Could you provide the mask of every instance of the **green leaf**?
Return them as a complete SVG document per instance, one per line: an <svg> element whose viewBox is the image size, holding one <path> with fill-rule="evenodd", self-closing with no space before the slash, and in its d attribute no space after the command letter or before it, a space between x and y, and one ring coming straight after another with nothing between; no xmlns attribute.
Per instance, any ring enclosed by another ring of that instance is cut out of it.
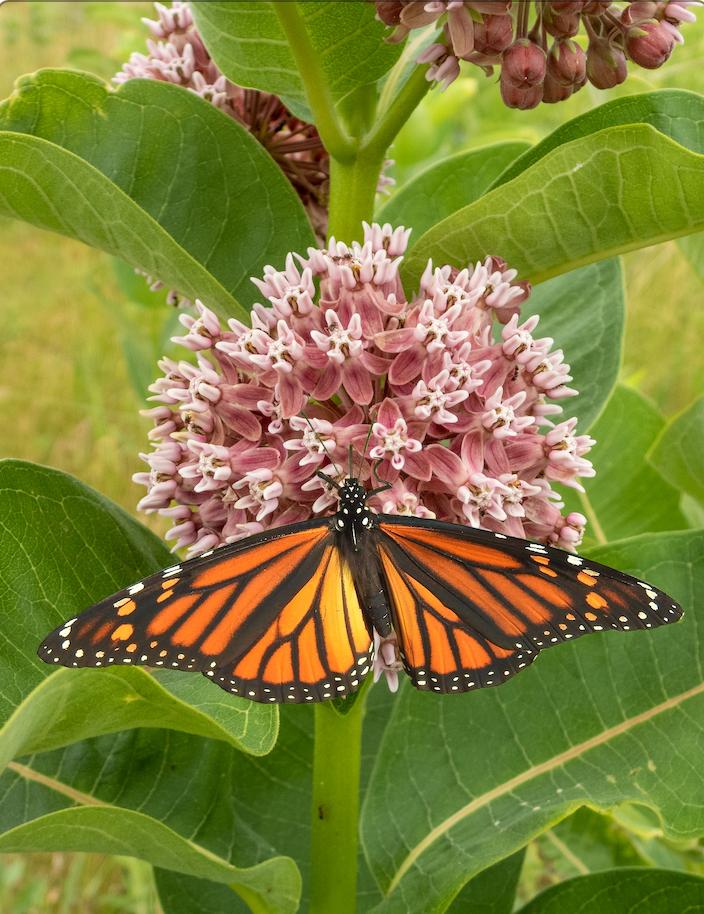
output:
<svg viewBox="0 0 704 914"><path fill-rule="evenodd" d="M304 250L315 241L302 205L277 165L245 129L193 93L162 82L133 79L114 92L94 76L66 71L46 70L20 79L12 96L0 106L0 213L80 240L117 255L192 299L197 297L224 314L242 314L258 294L248 277L260 274L265 263L282 264L289 250Z"/></svg>
<svg viewBox="0 0 704 914"><path fill-rule="evenodd" d="M520 914L563 914L577 911L581 914L603 914L606 902L609 914L672 914L685 911L689 914L701 914L704 910L704 880L696 876L672 871L637 868L639 869L619 869L575 878L548 889L520 910Z"/></svg>
<svg viewBox="0 0 704 914"><path fill-rule="evenodd" d="M143 726L167 727L224 740L247 752L260 755L270 751L276 739L278 719L276 710L234 698L199 676L162 671L152 677L145 669L53 670L35 655L41 639L58 624L110 593L170 563L173 557L157 538L114 505L73 478L57 471L13 460L0 462L3 513L0 523L3 547L0 553L0 596L6 628L0 651L0 719L5 723L0 734L0 766L23 753L66 744L94 735Z"/></svg>
<svg viewBox="0 0 704 914"><path fill-rule="evenodd" d="M520 851L481 872L466 884L446 910L452 914L511 914L514 908L516 890L524 859L524 852Z"/></svg>
<svg viewBox="0 0 704 914"><path fill-rule="evenodd" d="M261 90L280 96L294 113L306 120L311 118L303 83L278 18L274 3L263 0L247 0L235 3L200 0L192 5L198 28L211 55L222 72L236 84ZM390 69L401 54L401 46L384 43L386 27L376 19L374 5L363 3L335 2L299 2L297 6L332 97L336 102L360 86L373 84Z"/></svg>
<svg viewBox="0 0 704 914"><path fill-rule="evenodd" d="M598 813L591 809L583 807L539 837L537 843L541 860L540 871L535 875L544 887L545 869L549 866L555 870L560 880L591 872L626 866L642 866L647 862L634 845L631 835L610 816Z"/></svg>
<svg viewBox="0 0 704 914"><path fill-rule="evenodd" d="M252 909L242 901L234 897L228 886L206 880L188 876L163 869L157 869L154 875L160 903L164 914L251 914Z"/></svg>
<svg viewBox="0 0 704 914"><path fill-rule="evenodd" d="M659 584L685 606L685 621L665 630L596 635L550 650L525 672L499 688L460 696L427 695L407 687L401 691L383 738L364 803L362 831L366 857L386 897L374 910L377 914L408 911L441 912L469 877L520 849L526 842L582 805L604 810L617 803L632 801L656 811L668 836L695 837L704 832L704 778L696 761L704 750L704 732L690 723L704 713L701 658L704 647L704 532L644 535L593 550L592 558Z"/></svg>
<svg viewBox="0 0 704 914"><path fill-rule="evenodd" d="M612 127L558 146L518 176L445 219L424 234L411 251L402 272L411 282L420 274L429 256L436 262L460 266L493 253L502 257L525 278L537 283L604 258L704 229L704 156L689 151L647 124Z"/></svg>
<svg viewBox="0 0 704 914"><path fill-rule="evenodd" d="M704 504L704 480L702 476L702 453L704 453L704 395L669 422L653 445L648 457L649 461L670 484Z"/></svg>
<svg viewBox="0 0 704 914"><path fill-rule="evenodd" d="M377 222L389 222L395 226L402 224L413 229L410 245L436 223L479 198L492 184L498 175L523 151L529 148L529 144L521 142L505 142L459 153L432 164L404 185L381 207L376 217Z"/></svg>
<svg viewBox="0 0 704 914"><path fill-rule="evenodd" d="M568 509L585 512L592 523L587 534L603 542L647 532L682 529L688 526L679 506L680 494L645 460L645 456L664 427L665 421L653 404L633 389L620 385L615 390L604 411L590 430L597 443L589 454L597 472L593 479L582 480L587 494L581 498L575 492L568 493L566 500Z"/></svg>
<svg viewBox="0 0 704 914"><path fill-rule="evenodd" d="M591 135L610 127L632 124L648 124L686 148L699 153L704 152L704 98L696 93L677 89L655 91L612 100L565 123L510 164L493 185L499 186L508 182L537 162L554 149L573 140Z"/></svg>
<svg viewBox="0 0 704 914"><path fill-rule="evenodd" d="M159 867L229 886L244 897L257 899L253 910L270 914L291 914L297 909L301 883L297 867L292 859L279 855L258 830L259 824L248 809L258 799L243 786L242 761L247 758L223 743L164 730L133 730L14 761L0 778L0 852L87 851L139 857Z"/></svg>
<svg viewBox="0 0 704 914"><path fill-rule="evenodd" d="M579 392L578 396L560 401L565 417L578 416L580 432L584 433L604 407L615 385L620 367L625 318L625 298L621 265L619 259L609 259L551 280L535 288L520 312L522 321L532 314L541 315L536 334L540 337L549 336L555 340L555 348L563 349L574 380L568 384Z"/></svg>

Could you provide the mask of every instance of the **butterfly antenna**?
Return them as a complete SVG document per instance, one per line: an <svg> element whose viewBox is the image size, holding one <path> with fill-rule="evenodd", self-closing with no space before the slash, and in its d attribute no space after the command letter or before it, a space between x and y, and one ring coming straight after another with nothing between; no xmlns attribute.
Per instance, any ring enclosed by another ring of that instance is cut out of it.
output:
<svg viewBox="0 0 704 914"><path fill-rule="evenodd" d="M357 476L357 481L359 482L362 473L364 461L365 460L367 448L369 444L372 432L372 424L370 423L369 429L367 434L361 455L361 459L359 468L359 472Z"/></svg>
<svg viewBox="0 0 704 914"><path fill-rule="evenodd" d="M303 411L302 415L313 433L317 438L330 462L338 475L342 475L340 469L332 457L327 448L324 440L317 430L316 430L308 416Z"/></svg>

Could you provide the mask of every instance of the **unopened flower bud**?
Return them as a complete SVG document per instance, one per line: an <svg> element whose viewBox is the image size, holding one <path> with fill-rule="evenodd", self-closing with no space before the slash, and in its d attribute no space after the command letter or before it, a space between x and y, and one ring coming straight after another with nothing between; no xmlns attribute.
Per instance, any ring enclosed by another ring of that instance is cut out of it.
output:
<svg viewBox="0 0 704 914"><path fill-rule="evenodd" d="M627 78L627 64L625 56L618 48L614 48L606 39L596 39L591 41L588 48L586 70L589 81L598 89L609 89L621 84Z"/></svg>
<svg viewBox="0 0 704 914"><path fill-rule="evenodd" d="M490 15L507 13L510 9L512 5L512 0L473 0L469 5L476 12L486 15Z"/></svg>
<svg viewBox="0 0 704 914"><path fill-rule="evenodd" d="M582 10L582 14L586 16L601 16L606 12L611 4L611 0L587 0L587 2L583 3Z"/></svg>
<svg viewBox="0 0 704 914"><path fill-rule="evenodd" d="M655 18L660 4L655 0L636 0L632 2L621 12L621 22L625 25L629 26L649 19Z"/></svg>
<svg viewBox="0 0 704 914"><path fill-rule="evenodd" d="M579 12L570 10L562 11L556 9L554 4L550 4L544 8L542 22L548 33L556 37L571 37L577 34L579 30L581 21Z"/></svg>
<svg viewBox="0 0 704 914"><path fill-rule="evenodd" d="M629 58L639 66L649 69L657 69L668 60L674 48L675 40L670 31L665 28L663 24L651 19L640 23L629 30L626 36L626 48Z"/></svg>
<svg viewBox="0 0 704 914"><path fill-rule="evenodd" d="M503 100L507 107L525 110L537 107L543 96L543 83L533 86L517 86L513 83L505 79L502 71L500 85L501 95Z"/></svg>
<svg viewBox="0 0 704 914"><path fill-rule="evenodd" d="M549 5L552 10L556 13L561 14L565 13L569 14L576 13L581 13L585 4L584 0L554 0Z"/></svg>
<svg viewBox="0 0 704 914"><path fill-rule="evenodd" d="M559 39L554 42L548 55L547 68L548 75L554 80L566 86L573 86L583 83L586 77L586 55L582 48L575 42L569 39Z"/></svg>
<svg viewBox="0 0 704 914"><path fill-rule="evenodd" d="M502 70L501 74L502 94L504 85L517 88L538 87L542 84L546 71L546 54L539 46L527 39L519 39L502 54ZM514 105L511 107L523 107L520 105ZM526 107L535 107L532 104Z"/></svg>
<svg viewBox="0 0 704 914"><path fill-rule="evenodd" d="M476 22L474 26L474 51L488 57L502 54L510 45L513 39L513 21L511 16L507 14L501 15L488 15L484 16L481 23Z"/></svg>
<svg viewBox="0 0 704 914"><path fill-rule="evenodd" d="M389 26L395 26L400 23L400 19L404 4L401 0L377 0L376 5L376 14L378 19L385 24Z"/></svg>
<svg viewBox="0 0 704 914"><path fill-rule="evenodd" d="M543 84L543 96L542 100L546 103L551 104L567 100L573 93L573 87L570 83L565 83L553 77L549 69Z"/></svg>

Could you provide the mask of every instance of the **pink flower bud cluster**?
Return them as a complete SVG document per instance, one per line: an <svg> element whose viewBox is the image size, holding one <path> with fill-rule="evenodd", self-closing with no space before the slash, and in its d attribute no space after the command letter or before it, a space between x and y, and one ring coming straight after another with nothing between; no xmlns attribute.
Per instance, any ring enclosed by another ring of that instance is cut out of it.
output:
<svg viewBox="0 0 704 914"><path fill-rule="evenodd" d="M576 420L559 421L560 401L574 395L569 366L551 338L535 336L539 317L521 318L520 311L531 290L501 258L491 257L461 269L427 263L416 294L408 300L398 273L410 232L398 227L364 224L364 242L348 245L331 240L327 247L288 257L283 271L267 265L262 279L253 279L267 305L255 304L249 325L233 318L225 325L200 302L195 316L182 314L185 335L173 339L192 354L187 361L161 360L162 376L150 387L156 405L144 413L154 420L152 452L141 455L149 469L133 478L148 489L138 508L170 517L174 525L166 536L192 556L268 528L333 511L336 497L316 473L319 469L341 481L347 474L349 447L355 450L355 470L364 482L389 481L393 486L373 499L373 508L386 513L439 518L573 549L580 542L586 520L580 513L563 514L554 482L581 490L579 478L595 474L586 456L594 441L576 432Z"/></svg>
<svg viewBox="0 0 704 914"><path fill-rule="evenodd" d="M600 89L612 88L627 79L627 61L648 69L658 68L668 60L676 44L683 41L679 28L682 23L696 21L692 8L699 0L633 0L623 3L604 0L522 0L514 4L508 0L377 0L377 16L384 23L395 28L388 41L403 41L411 30L435 24L442 25L441 35L421 53L417 62L430 64L426 77L446 87L458 77L462 60L472 63L491 75L495 66L500 67L501 98L508 107L526 109L535 107L541 102L554 103L568 98L588 81ZM583 28L588 41L586 52L575 39Z"/></svg>
<svg viewBox="0 0 704 914"><path fill-rule="evenodd" d="M208 101L248 129L276 161L297 192L307 210L316 233L321 237L325 236L327 220L327 201L329 181L329 159L315 127L293 116L278 97L252 89L245 89L234 84L223 75L211 58L200 36L187 3L176 0L168 7L158 2L154 4L158 16L156 20L142 19L153 36L147 42L147 54L134 53L113 80L117 85L134 78L153 79L182 86Z"/></svg>

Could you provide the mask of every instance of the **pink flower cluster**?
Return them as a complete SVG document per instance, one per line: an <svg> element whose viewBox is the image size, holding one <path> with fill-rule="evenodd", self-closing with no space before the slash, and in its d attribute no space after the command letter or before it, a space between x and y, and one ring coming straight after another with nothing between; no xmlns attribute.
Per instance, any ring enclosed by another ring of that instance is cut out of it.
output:
<svg viewBox="0 0 704 914"><path fill-rule="evenodd" d="M174 525L166 535L192 556L256 532L334 510L336 497L315 473L319 469L341 481L347 474L349 445L353 445L363 481L388 480L393 487L375 498L372 506L381 512L439 518L573 549L580 542L586 520L580 513L563 514L554 482L581 489L578 479L595 473L586 455L594 441L576 433L576 419L553 423L562 408L555 402L576 394L561 350L552 350L553 339L536 337L537 316L521 320L519 311L531 290L496 256L461 269L427 263L417 295L408 300L398 274L409 231L364 223L364 242L347 245L332 239L326 249L309 249L306 257L289 254L283 271L266 266L263 278L253 280L268 304L253 306L250 326L232 318L226 328L212 311L197 302L197 316L181 315L187 333L174 339L194 355L189 361L161 360L162 376L150 387L157 405L145 412L155 423L150 435L155 449L141 456L150 469L133 477L148 489L138 508L170 517ZM367 454L361 455L371 424Z"/></svg>

